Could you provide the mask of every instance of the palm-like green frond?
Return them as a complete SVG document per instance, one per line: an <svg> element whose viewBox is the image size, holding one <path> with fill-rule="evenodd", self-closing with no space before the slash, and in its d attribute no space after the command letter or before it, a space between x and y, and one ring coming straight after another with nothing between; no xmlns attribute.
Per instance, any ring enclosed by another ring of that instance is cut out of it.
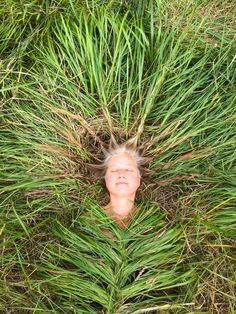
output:
<svg viewBox="0 0 236 314"><path fill-rule="evenodd" d="M58 296L57 305L66 306L73 305L78 311L83 309L83 302L91 306L94 312L99 309L108 313L133 313L137 310L144 309L148 306L160 306L166 303L179 307L185 302L184 290L182 291L182 286L186 286L195 280L194 266L190 268L185 266L186 252L185 243L182 230L166 222L157 204L147 204L142 206L137 213L127 231L121 229L94 203L88 200L85 211L74 221L74 228L68 228L57 222L54 229L59 242L44 248L44 262L39 268L43 275L45 285L49 291L54 291ZM108 237L104 232L105 229L110 231L112 237Z"/></svg>

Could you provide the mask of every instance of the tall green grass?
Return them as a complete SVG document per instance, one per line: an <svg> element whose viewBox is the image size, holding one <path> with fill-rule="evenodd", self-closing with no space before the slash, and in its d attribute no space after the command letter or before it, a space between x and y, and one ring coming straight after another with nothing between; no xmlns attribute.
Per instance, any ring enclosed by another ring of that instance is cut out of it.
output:
<svg viewBox="0 0 236 314"><path fill-rule="evenodd" d="M203 1L183 3L154 1L100 1L20 2L7 0L0 8L1 21L0 34L1 130L0 191L1 215L0 224L1 248L0 311L7 313L116 313L235 313L235 230L236 222L235 161L236 119L235 100L235 29L233 25L233 7L227 2L223 4ZM137 200L141 208L147 208L147 214L139 225L132 225L125 236L111 221L109 225L120 241L105 237L83 213L92 212L100 221L100 227L108 223L98 206L104 204L107 197L102 182L94 182L88 164L98 163L102 156L102 147L108 144L112 134L120 143L134 136L144 155L150 159L149 168L153 174L144 178ZM150 228L151 235L141 235Z"/></svg>

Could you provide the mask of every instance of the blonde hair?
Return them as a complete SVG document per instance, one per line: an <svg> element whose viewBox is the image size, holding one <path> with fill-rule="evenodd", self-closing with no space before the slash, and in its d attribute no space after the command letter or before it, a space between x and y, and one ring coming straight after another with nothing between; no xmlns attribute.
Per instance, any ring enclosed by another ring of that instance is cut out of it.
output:
<svg viewBox="0 0 236 314"><path fill-rule="evenodd" d="M125 143L119 145L115 140L113 136L112 136L110 141L109 150L103 149L104 154L104 158L101 165L100 164L102 171L103 169L103 174L104 176L107 169L109 160L114 156L124 153L126 153L130 155L135 161L140 174L141 176L142 169L142 165L143 165L147 162L146 158L142 157L139 152L137 148L137 143L135 139L131 139L129 140Z"/></svg>
<svg viewBox="0 0 236 314"><path fill-rule="evenodd" d="M108 149L105 149L103 146L102 149L104 156L99 165L95 165L89 164L88 165L91 171L92 170L94 178L104 178L105 176L108 165L109 160L114 156L124 153L128 153L135 161L140 174L140 176L145 175L147 171L143 167L143 165L147 164L149 162L149 158L141 156L138 149L137 148L137 143L135 139L131 139L129 140L125 143L121 144L117 144L117 143L113 136L111 136L110 144Z"/></svg>
<svg viewBox="0 0 236 314"><path fill-rule="evenodd" d="M102 165L104 168L104 170L106 170L110 159L114 156L124 153L126 153L130 155L135 161L138 168L139 169L143 162L143 158L142 158L137 150L133 148L128 147L124 144L120 145L119 145L115 148L109 149L109 150L104 152L105 157L103 161Z"/></svg>

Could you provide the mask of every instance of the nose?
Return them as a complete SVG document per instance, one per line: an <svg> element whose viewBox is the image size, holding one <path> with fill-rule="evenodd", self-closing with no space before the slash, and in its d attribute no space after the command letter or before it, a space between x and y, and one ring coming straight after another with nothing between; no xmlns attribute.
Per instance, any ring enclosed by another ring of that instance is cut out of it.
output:
<svg viewBox="0 0 236 314"><path fill-rule="evenodd" d="M120 169L118 173L118 177L120 178L123 177L124 179L125 175L125 171Z"/></svg>

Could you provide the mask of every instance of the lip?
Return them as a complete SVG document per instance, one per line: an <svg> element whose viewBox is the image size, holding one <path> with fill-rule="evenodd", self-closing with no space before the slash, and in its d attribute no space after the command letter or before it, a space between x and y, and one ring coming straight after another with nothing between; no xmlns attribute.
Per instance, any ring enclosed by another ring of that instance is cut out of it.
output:
<svg viewBox="0 0 236 314"><path fill-rule="evenodd" d="M126 182L117 182L116 185L128 185L128 183Z"/></svg>

